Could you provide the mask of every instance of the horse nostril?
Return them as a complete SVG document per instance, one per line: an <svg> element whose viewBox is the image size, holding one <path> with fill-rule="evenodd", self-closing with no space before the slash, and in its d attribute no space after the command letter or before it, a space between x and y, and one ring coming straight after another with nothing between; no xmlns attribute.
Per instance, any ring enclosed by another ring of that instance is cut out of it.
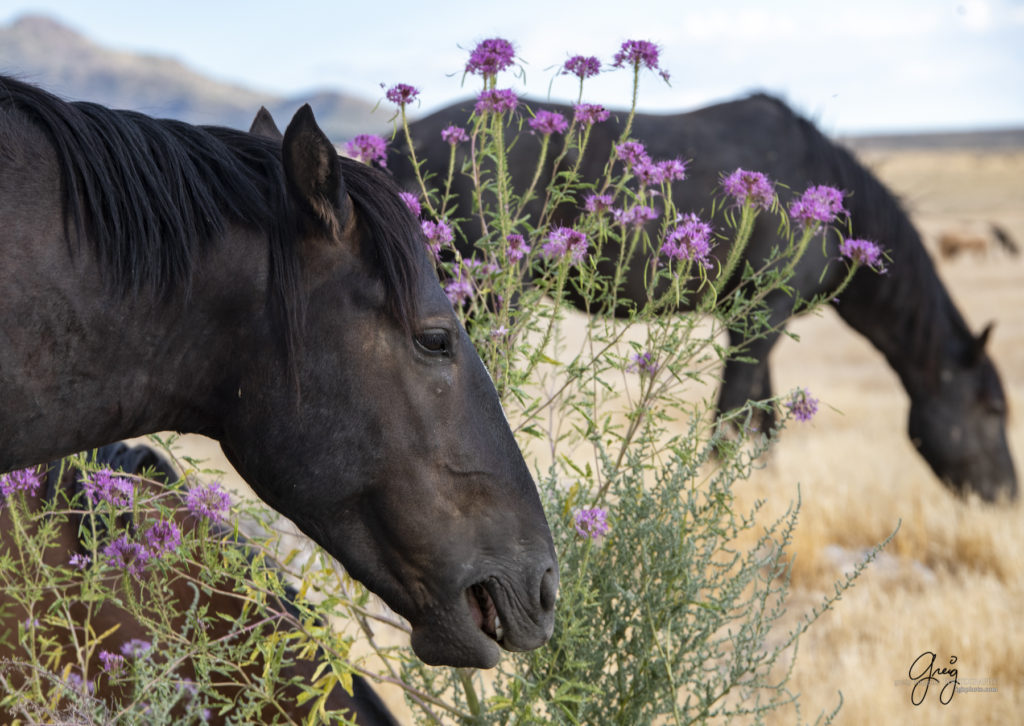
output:
<svg viewBox="0 0 1024 726"><path fill-rule="evenodd" d="M541 608L545 611L552 611L554 608L558 587L558 575L554 567L550 567L544 573L540 582L540 600Z"/></svg>

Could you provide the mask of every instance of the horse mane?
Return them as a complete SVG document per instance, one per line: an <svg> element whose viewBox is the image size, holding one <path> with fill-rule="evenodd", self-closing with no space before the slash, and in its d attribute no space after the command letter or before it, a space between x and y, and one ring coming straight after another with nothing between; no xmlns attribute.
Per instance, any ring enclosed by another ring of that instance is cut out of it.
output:
<svg viewBox="0 0 1024 726"><path fill-rule="evenodd" d="M939 277L918 232L898 197L890 190L846 148L829 139L813 124L774 98L800 124L807 147L808 158L816 161L810 169L824 162L831 176L826 182L833 183L846 193L845 202L850 214L850 235L878 242L892 258L884 274L863 270L856 277L837 308L841 314L853 306L883 309L887 312L873 324L890 327L904 343L907 354L926 370L937 375L936 366L941 359L940 350L952 334L969 341L974 338Z"/></svg>
<svg viewBox="0 0 1024 726"><path fill-rule="evenodd" d="M192 277L203 249L219 241L230 223L260 231L268 240L269 282L268 303L283 332L287 354L293 358L303 317L300 262L297 254L300 226L288 195L279 144L249 133L217 126L195 126L171 119L156 119L137 112L112 109L90 102L66 102L34 86L0 76L0 104L15 107L43 131L56 152L61 175L65 232L72 251L88 239L112 287L125 296L148 286L167 296L178 290L189 295ZM387 290L390 311L407 327L416 276L414 246L421 233L385 176L360 164L342 159L348 192L365 226L363 257L377 268Z"/></svg>

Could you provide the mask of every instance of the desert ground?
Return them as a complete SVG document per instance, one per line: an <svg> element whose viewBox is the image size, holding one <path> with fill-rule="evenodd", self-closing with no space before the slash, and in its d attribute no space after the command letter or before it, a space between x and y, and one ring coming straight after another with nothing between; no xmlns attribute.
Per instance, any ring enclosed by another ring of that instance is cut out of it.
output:
<svg viewBox="0 0 1024 726"><path fill-rule="evenodd" d="M1024 622L1019 607L1024 598L1024 515L1021 504L988 505L956 498L940 485L905 435L909 398L879 353L829 311L793 323L800 342L783 339L772 355L776 391L807 386L823 403L812 423L789 427L761 470L737 487L740 509L763 497L771 513L782 513L800 490L802 509L795 540L790 617L792 622L832 590L832 583L866 551L900 526L895 538L853 589L802 638L790 686L801 695L800 721L813 722L819 712L831 710L843 695L838 724L1018 724L1024 709ZM972 329L996 321L988 349L1001 373L1010 406L1009 440L1019 473L1024 475L1024 262L996 245L989 225L994 222L1024 244L1024 147L1002 148L860 148L859 155L904 201L936 261L941 276ZM936 653L936 668L955 656L961 686L968 687L943 706L934 687L919 706L912 705L906 678L914 658L928 651ZM937 241L947 230L983 238L986 248L940 260ZM186 436L189 454L206 458L211 466L230 470L213 442ZM404 720L409 718L399 694L386 690L384 696ZM798 715L787 710L772 721L792 724ZM226 478L241 490L245 486L229 473Z"/></svg>

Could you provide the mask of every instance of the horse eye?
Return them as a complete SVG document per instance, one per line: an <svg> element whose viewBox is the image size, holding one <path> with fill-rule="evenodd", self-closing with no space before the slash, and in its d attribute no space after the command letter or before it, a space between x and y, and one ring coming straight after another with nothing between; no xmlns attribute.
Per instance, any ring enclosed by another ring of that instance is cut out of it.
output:
<svg viewBox="0 0 1024 726"><path fill-rule="evenodd" d="M429 329L420 333L415 336L415 342L421 350L432 355L436 355L451 356L451 344L449 332L443 329Z"/></svg>

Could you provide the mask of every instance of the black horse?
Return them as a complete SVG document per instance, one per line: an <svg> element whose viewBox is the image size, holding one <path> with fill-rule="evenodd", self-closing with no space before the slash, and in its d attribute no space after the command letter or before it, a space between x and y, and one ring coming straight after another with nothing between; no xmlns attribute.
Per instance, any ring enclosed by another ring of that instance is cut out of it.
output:
<svg viewBox="0 0 1024 726"><path fill-rule="evenodd" d="M685 181L674 184L673 193L679 211L710 212L721 174L740 168L760 171L789 187L779 191L782 204L811 185L828 184L845 192L854 237L875 240L892 256L887 275L862 268L835 306L840 316L884 353L911 398L909 437L941 480L959 494L973 489L986 501L1017 494L1017 482L1005 435L1007 404L998 373L985 350L991 325L979 335L972 334L941 282L915 228L893 194L854 157L778 100L762 94L679 115L636 115L630 134L656 159L690 158ZM730 342L756 363L728 360L718 402L719 410L728 411L772 395L767 357L794 308L794 298L780 289L769 296L771 335L748 340L742 331L730 331ZM470 120L471 104L452 105L410 125L423 174L445 179L449 149L440 132L450 124L466 127ZM822 276L824 259L838 257L838 238L830 234L825 256L805 254L789 283L803 300L835 289L843 272L840 265L831 265L829 274ZM628 117L623 112L595 126L579 170L585 183L599 181ZM510 152L509 169L515 189L521 194L531 179L540 141L524 132ZM775 221L761 214L744 257L757 267L780 242ZM481 233L472 208L471 179L457 174L452 186L458 200L454 217L468 220L466 238L473 240ZM386 162L402 186L411 192L418 188L405 146L399 143ZM644 274L646 260L630 260L623 296L641 305L647 296ZM556 209L554 224L571 224L577 213L575 204ZM606 246L602 270L608 273L619 252ZM557 158L563 141L555 136L548 158ZM541 175L539 189L554 177L550 163ZM546 105L571 119L573 109ZM728 248L720 246L715 253L722 260ZM536 220L537 203L526 210ZM563 164L576 163L570 152Z"/></svg>
<svg viewBox="0 0 1024 726"><path fill-rule="evenodd" d="M18 80L0 80L0 472L162 429L204 434L218 440L230 461L261 498L293 521L411 624L413 649L425 663L491 667L501 651L535 649L551 636L558 578L553 543L535 485L502 411L494 386L440 288L421 231L385 175L339 156L306 106L297 112L280 142L225 128L197 127L86 103L68 103Z"/></svg>
<svg viewBox="0 0 1024 726"><path fill-rule="evenodd" d="M199 579L202 564L184 560L170 573L146 575L160 578L165 602L176 602L181 608L172 624L178 632L187 632L187 605L199 612L217 613L206 621L203 637L208 643L253 630L260 638L270 638L292 626L288 619L253 614L246 597L234 593L232 582L217 582L216 586L193 590L191 583ZM180 476L168 459L151 447L120 442L99 448L88 457L99 466L149 478L135 480L136 501L158 493L154 488L179 481ZM353 673L351 695L337 685L324 700L325 710L345 712L347 718L360 726L397 726L396 720L365 678ZM106 634L102 641L103 649L117 654L133 641L152 642L153 636L145 623L134 618L115 602L109 601L90 610L88 626L94 634ZM61 567L75 554L88 555L79 533L101 529L95 524L67 515L50 532L50 546L40 555L48 567ZM80 488L84 474L74 466L53 461L45 475L46 491L39 493L28 505L35 512L48 500L60 511ZM313 711L315 700L298 706L299 688L284 684L273 693L274 705L266 708L260 719L267 724L283 716L295 723L307 719ZM225 703L238 702L241 680L257 681L267 664L257 657L252 662L236 665L237 681L230 677L212 686ZM280 682L295 678L311 684L319 660L296 658L285 661L278 674ZM105 678L94 682L92 695L116 711L132 696ZM0 661L11 665L5 675L16 680L17 664L25 659L24 645L14 637L0 638ZM56 674L74 662L75 646L70 632L50 628L47 637L70 657L50 667ZM30 617L0 591L0 625L11 626ZM283 599L272 596L267 611L301 617L293 602L297 592L285 583ZM236 540L231 528L214 522L209 532L243 549L252 546L242 538ZM183 532L191 530L197 523L180 500L174 520ZM8 553L15 544L6 537L12 530L6 511L0 510L0 542ZM195 664L185 660L175 671L177 678L195 681ZM88 662L91 675L103 671L98 648ZM143 532L152 523L132 517L132 530ZM36 612L44 610L51 594L45 593L43 602L35 602ZM186 708L190 697L185 692L176 706L180 710ZM227 723L220 714L212 714L208 723ZM11 718L15 715L0 709L0 718ZM78 597L66 590L61 593L63 598Z"/></svg>

